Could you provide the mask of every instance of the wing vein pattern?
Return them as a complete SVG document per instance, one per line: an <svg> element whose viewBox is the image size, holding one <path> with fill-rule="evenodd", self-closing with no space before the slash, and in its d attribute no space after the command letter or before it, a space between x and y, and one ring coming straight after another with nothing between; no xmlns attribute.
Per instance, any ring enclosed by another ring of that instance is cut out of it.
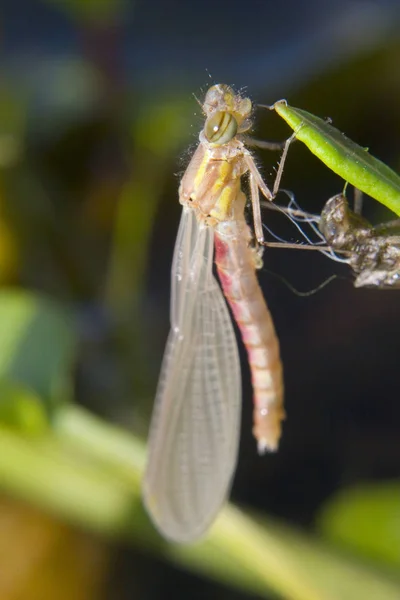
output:
<svg viewBox="0 0 400 600"><path fill-rule="evenodd" d="M225 299L213 273L214 233L212 229L198 222L192 209L184 206L174 253L171 287L171 328L164 356L150 432L150 449L143 489L144 501L158 529L171 540L182 542L194 540L207 530L228 495L237 460L241 411L241 377L236 338Z"/></svg>

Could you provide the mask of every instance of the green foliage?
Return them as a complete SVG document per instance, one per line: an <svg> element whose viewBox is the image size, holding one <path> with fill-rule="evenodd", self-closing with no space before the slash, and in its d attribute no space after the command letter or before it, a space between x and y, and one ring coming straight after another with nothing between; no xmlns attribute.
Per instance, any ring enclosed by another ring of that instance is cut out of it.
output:
<svg viewBox="0 0 400 600"><path fill-rule="evenodd" d="M315 539L271 520L255 518L230 505L225 507L204 541L190 546L169 544L161 540L148 521L140 502L140 481L144 463L144 446L131 435L107 424L76 407L65 406L58 409L53 432L31 441L3 426L0 430L0 476L3 488L14 495L27 499L70 521L108 536L127 539L134 544L145 547L184 567L266 598L272 589L281 597L296 600L352 600L357 597L366 600L397 600L400 594L400 580L389 578L371 566L366 567L355 558L341 555Z"/></svg>
<svg viewBox="0 0 400 600"><path fill-rule="evenodd" d="M55 303L32 293L4 289L0 293L0 393L3 392L0 407L4 414L11 418L11 406L21 405L20 419L35 422L40 421L39 397L49 411L69 397L71 369L76 349L73 321L69 312L61 308ZM33 413L35 404L38 412L35 417ZM26 409L31 416L23 414ZM18 410L14 408L14 418Z"/></svg>
<svg viewBox="0 0 400 600"><path fill-rule="evenodd" d="M0 476L2 490L47 509L74 523L112 537L126 538L135 544L143 545L186 568L265 597L272 589L282 597L297 600L350 600L361 597L365 600L396 600L400 595L400 581L389 580L375 568L367 568L354 559L342 556L315 539L273 521L252 517L230 505L225 508L204 541L191 546L172 545L162 541L149 522L141 506L140 483L145 461L145 446L132 435L108 424L71 404L60 401L60 389L70 377L71 362L75 349L75 337L70 314L53 303L31 293L4 290L0 295ZM361 531L365 532L368 515L372 515L375 524L368 539L376 539L376 531L383 526L389 547L395 548L399 512L397 499L398 493L393 489L390 496L377 494L359 510L360 502L342 502L340 516L327 512L328 530L347 522L355 540L358 529L354 514L358 515ZM50 401L53 407L51 427L47 427L43 406Z"/></svg>
<svg viewBox="0 0 400 600"><path fill-rule="evenodd" d="M130 321L132 297L141 298L143 294L143 286L148 253L148 248L156 211L168 168L172 171L176 164L176 153L187 135L189 124L190 109L187 102L176 98L167 100L147 103L140 109L131 129L134 152L131 160L135 167L133 177L127 181L120 196L114 225L112 253L106 289L106 302L113 312L122 322L128 311Z"/></svg>
<svg viewBox="0 0 400 600"><path fill-rule="evenodd" d="M288 105L283 100L273 105L276 111L290 126L295 132L296 138L305 143L312 152L333 171L346 181L383 204L400 216L400 177L386 165L368 153L368 151L355 143L327 122L306 111Z"/></svg>
<svg viewBox="0 0 400 600"><path fill-rule="evenodd" d="M400 485L397 481L392 483L366 484L344 490L332 497L321 512L318 520L319 528L328 539L339 546L347 548L361 556L396 567L400 570Z"/></svg>
<svg viewBox="0 0 400 600"><path fill-rule="evenodd" d="M0 416L1 422L26 434L32 435L36 435L44 433L47 427L47 415L42 402L41 398L28 388L18 383L4 379L3 378L0 382Z"/></svg>

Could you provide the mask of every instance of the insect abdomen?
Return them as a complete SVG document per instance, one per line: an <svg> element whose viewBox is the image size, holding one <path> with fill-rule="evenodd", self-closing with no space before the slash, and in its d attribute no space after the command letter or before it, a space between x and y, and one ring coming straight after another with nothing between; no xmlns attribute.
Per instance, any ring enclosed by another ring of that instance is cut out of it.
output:
<svg viewBox="0 0 400 600"><path fill-rule="evenodd" d="M248 226L243 222L230 222L217 226L215 234L215 261L221 285L239 328L248 354L254 394L254 422L253 433L258 443L259 453L277 449L281 431L281 422L284 418L282 364L280 358L279 344L271 316L264 299L256 276L253 252L248 245L249 233L242 230Z"/></svg>

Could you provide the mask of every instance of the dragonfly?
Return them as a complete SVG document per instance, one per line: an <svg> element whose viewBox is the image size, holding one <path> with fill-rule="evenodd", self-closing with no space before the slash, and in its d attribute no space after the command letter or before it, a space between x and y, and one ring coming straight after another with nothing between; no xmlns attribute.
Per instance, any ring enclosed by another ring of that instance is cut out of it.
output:
<svg viewBox="0 0 400 600"><path fill-rule="evenodd" d="M327 201L321 213L319 221L319 229L329 246L336 251L347 253L349 257L347 261L356 275L354 287L367 287L400 289L400 218L374 227L363 217L350 209L348 201L343 192L334 196Z"/></svg>
<svg viewBox="0 0 400 600"><path fill-rule="evenodd" d="M229 493L237 461L241 415L241 374L237 343L227 303L239 328L249 359L254 396L254 433L260 454L277 449L284 417L282 366L278 341L273 322L255 274L262 265L263 236L259 192L269 201L273 200L279 187L283 164L281 160L272 193L265 183L246 144L246 134L252 127L252 102L223 83L209 88L202 106L206 122L199 136L199 143L180 183L179 194L182 212L174 253L171 275L170 331L162 364L150 429L148 457L143 483L143 500L155 526L164 537L175 542L193 542L204 535L213 522ZM246 196L241 186L245 174L248 178L257 243L245 219ZM220 284L213 274L214 261Z"/></svg>

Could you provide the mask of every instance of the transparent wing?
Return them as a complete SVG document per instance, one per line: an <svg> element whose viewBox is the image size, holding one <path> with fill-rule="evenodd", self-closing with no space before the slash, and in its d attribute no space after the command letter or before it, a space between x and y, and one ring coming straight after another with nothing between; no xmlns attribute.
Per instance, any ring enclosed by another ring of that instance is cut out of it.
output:
<svg viewBox="0 0 400 600"><path fill-rule="evenodd" d="M230 316L220 288L212 273L213 257L213 232L210 228L199 225L192 210L185 207L183 211L172 265L171 328L163 361L150 432L149 453L143 488L144 502L154 522L162 534L174 541L185 542L193 541L204 533L214 519L229 491L236 464L240 429L241 399L241 385L240 366L236 340Z"/></svg>

